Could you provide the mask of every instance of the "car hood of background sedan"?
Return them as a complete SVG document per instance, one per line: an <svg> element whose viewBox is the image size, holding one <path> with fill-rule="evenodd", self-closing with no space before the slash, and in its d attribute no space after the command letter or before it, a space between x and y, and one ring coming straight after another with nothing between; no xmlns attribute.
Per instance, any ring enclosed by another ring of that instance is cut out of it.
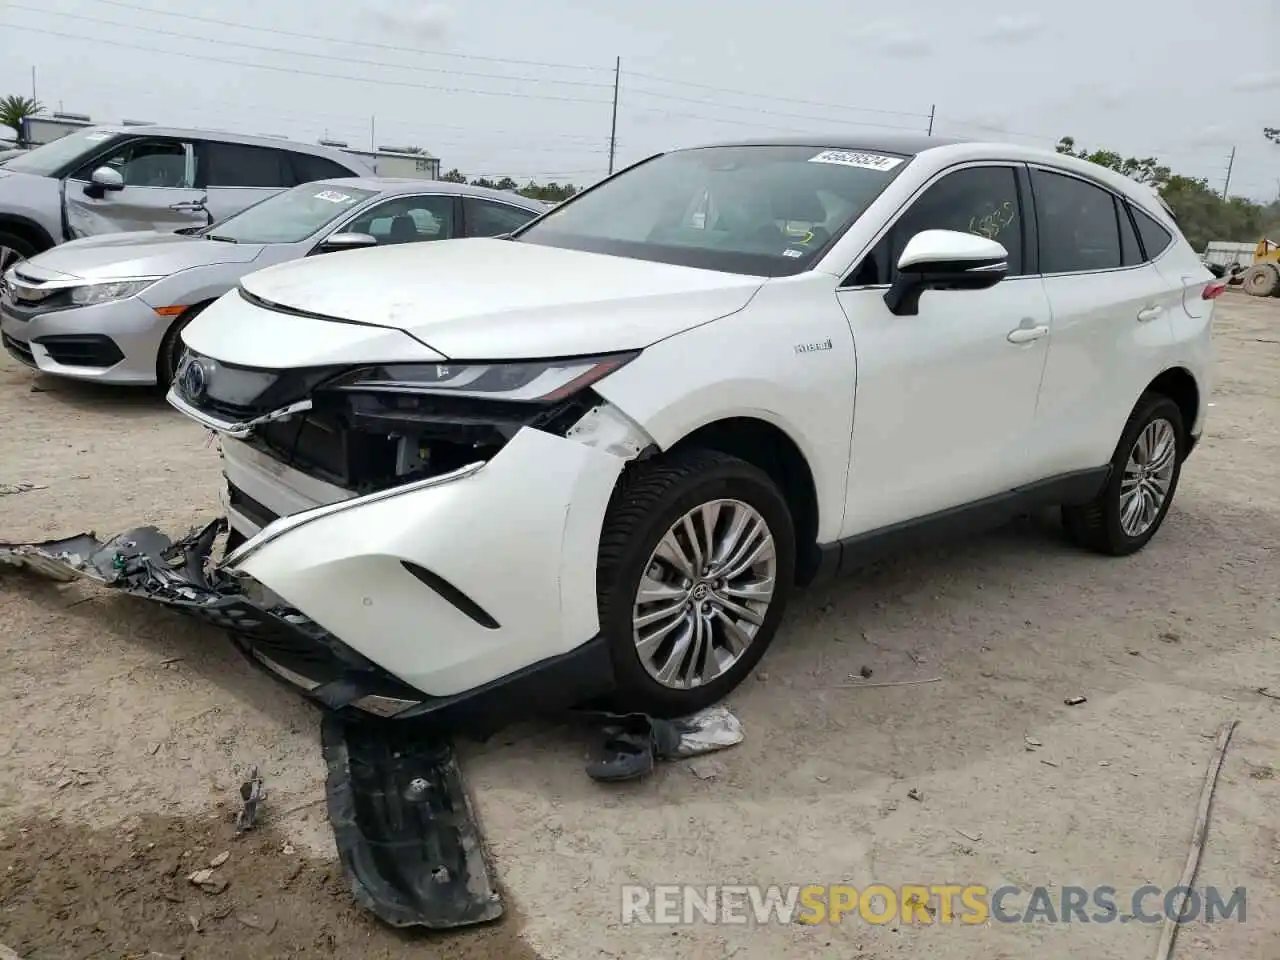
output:
<svg viewBox="0 0 1280 960"><path fill-rule="evenodd" d="M247 263L253 261L263 249L261 244L236 244L209 240L180 234L148 231L111 234L80 239L53 248L28 261L33 268L43 268L58 274L89 280L104 280L133 277L166 276L195 267L224 263Z"/></svg>
<svg viewBox="0 0 1280 960"><path fill-rule="evenodd" d="M504 240L475 238L327 254L319 258L283 264L246 276L241 285L252 297L287 310L358 324L401 330L446 358L501 360L592 354L639 348L742 309L765 281L760 278Z"/></svg>

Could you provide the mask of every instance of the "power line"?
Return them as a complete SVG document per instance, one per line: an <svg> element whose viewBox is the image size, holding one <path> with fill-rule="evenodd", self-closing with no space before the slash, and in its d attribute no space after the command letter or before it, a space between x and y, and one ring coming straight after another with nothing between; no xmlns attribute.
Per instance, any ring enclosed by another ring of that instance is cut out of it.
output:
<svg viewBox="0 0 1280 960"><path fill-rule="evenodd" d="M811 116L772 110L746 105L730 105L699 98L690 98L656 92L641 88L627 87L623 90L629 95L636 94L683 103L716 107L720 109L728 109L793 119L809 120L821 123L831 123L850 126L867 126L888 129L919 131L923 125L909 126L878 123Z"/></svg>
<svg viewBox="0 0 1280 960"><path fill-rule="evenodd" d="M144 51L244 68L258 69L295 75L331 79L451 93L589 104L607 106L612 101L558 96L440 86L404 81L303 70L298 68L249 63L179 50L152 47L112 40L112 46ZM27 32L101 44L101 39L12 23L0 22L0 26Z"/></svg>
<svg viewBox="0 0 1280 960"><path fill-rule="evenodd" d="M611 73L612 69L607 67L581 64L571 64L476 55L406 47L376 42L309 34L192 15L156 9L151 7L123 2L119 0L94 0L99 3L161 16L177 17L183 20L230 27L328 43L341 43L412 54L416 56L425 55L484 62Z"/></svg>
<svg viewBox="0 0 1280 960"><path fill-rule="evenodd" d="M126 23L10 2L6 5L11 9L41 14L50 14L68 19L138 31L185 40L192 40L263 52L360 65L395 69L413 72L421 72L529 83L549 83L609 90L613 85L589 81L519 76L458 70L450 68L403 65L368 59L302 51L185 33L159 28ZM226 26L237 26L229 22L221 22Z"/></svg>
<svg viewBox="0 0 1280 960"><path fill-rule="evenodd" d="M725 93L742 97L748 97L822 108L898 116L928 118L930 114L854 106L749 92L723 87L670 78L629 69L628 76L693 88ZM655 96L667 96L659 93L650 93ZM693 102L709 102L707 101L689 101Z"/></svg>

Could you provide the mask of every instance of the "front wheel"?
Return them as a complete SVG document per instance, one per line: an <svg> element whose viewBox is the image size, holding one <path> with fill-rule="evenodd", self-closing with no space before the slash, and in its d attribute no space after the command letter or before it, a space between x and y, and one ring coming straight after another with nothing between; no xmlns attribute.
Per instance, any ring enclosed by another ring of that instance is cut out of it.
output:
<svg viewBox="0 0 1280 960"><path fill-rule="evenodd" d="M749 463L713 450L692 450L649 463L636 464L612 497L602 532L597 572L597 590L601 628L611 651L620 709L667 717L686 715L711 705L733 690L759 661L778 628L794 578L796 549L793 521L785 500L769 476Z"/></svg>
<svg viewBox="0 0 1280 960"><path fill-rule="evenodd" d="M192 306L174 320L164 335L158 352L157 363L157 386L163 391L168 390L176 373L184 348L181 336L183 330L208 304Z"/></svg>
<svg viewBox="0 0 1280 960"><path fill-rule="evenodd" d="M1162 524L1173 500L1187 450L1186 433L1180 409L1171 399L1162 395L1144 394L1130 417L1113 457L1108 482L1095 500L1087 505L1063 507L1063 524L1070 538L1082 546L1115 557L1132 554L1146 545Z"/></svg>

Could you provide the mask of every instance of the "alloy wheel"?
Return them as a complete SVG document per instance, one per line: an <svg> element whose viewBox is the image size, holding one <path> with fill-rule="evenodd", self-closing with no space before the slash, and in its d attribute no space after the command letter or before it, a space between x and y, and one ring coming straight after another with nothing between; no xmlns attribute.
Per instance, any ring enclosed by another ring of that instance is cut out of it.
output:
<svg viewBox="0 0 1280 960"><path fill-rule="evenodd" d="M27 258L17 250L11 247L0 245L0 275L3 275L9 268L18 263L23 261Z"/></svg>
<svg viewBox="0 0 1280 960"><path fill-rule="evenodd" d="M760 511L740 500L718 499L692 509L671 525L650 556L636 593L633 611L634 642L645 670L661 685L675 689L688 689L708 684L733 667L754 642L774 596L778 557L773 535Z"/></svg>
<svg viewBox="0 0 1280 960"><path fill-rule="evenodd" d="M1177 445L1175 429L1168 420L1162 418L1153 420L1143 428L1131 450L1125 466L1120 488L1120 527L1129 538L1141 537L1156 520L1168 496L1176 467Z"/></svg>

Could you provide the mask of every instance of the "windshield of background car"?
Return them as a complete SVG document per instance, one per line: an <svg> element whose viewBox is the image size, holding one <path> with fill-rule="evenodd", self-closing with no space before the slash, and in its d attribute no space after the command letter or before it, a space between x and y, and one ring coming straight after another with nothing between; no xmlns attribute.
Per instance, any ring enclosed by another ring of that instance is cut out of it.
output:
<svg viewBox="0 0 1280 960"><path fill-rule="evenodd" d="M121 136L115 132L93 129L87 129L64 136L13 158L4 164L5 170L43 176L49 176L86 154L94 152Z"/></svg>
<svg viewBox="0 0 1280 960"><path fill-rule="evenodd" d="M327 185L321 182L302 185L274 195L209 228L206 233L243 243L292 243L301 242L323 228L352 212L368 199L376 195L376 191L336 185Z"/></svg>
<svg viewBox="0 0 1280 960"><path fill-rule="evenodd" d="M559 207L516 235L519 241L743 274L776 277L808 270L833 240L858 218L909 161L907 157L874 151L831 149L818 146L764 145L698 148L665 154L644 162Z"/></svg>

